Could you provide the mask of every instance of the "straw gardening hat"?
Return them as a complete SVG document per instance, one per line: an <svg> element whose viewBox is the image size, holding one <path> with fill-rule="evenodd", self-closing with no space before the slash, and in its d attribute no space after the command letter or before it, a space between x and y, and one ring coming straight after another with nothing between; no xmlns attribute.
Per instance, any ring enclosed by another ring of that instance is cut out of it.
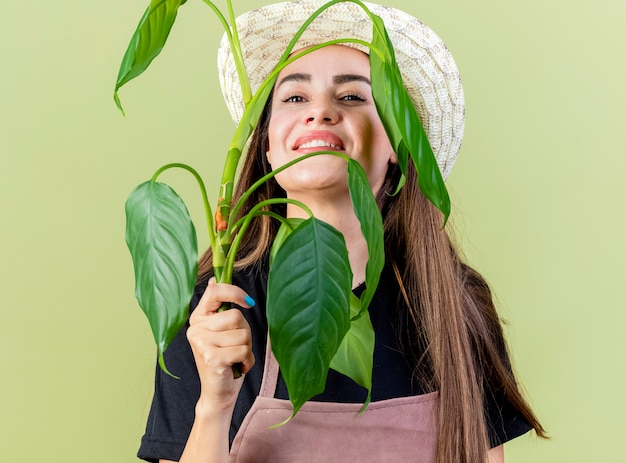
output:
<svg viewBox="0 0 626 463"><path fill-rule="evenodd" d="M464 133L464 96L458 70L451 54L440 38L429 28L412 16L394 8L366 3L371 11L382 18L395 49L396 58L406 87L418 112L443 176L447 177L458 154ZM290 2L273 4L244 14L236 20L240 40L252 91L256 90L273 69L298 29L324 2L317 0L297 0ZM355 38L370 42L372 27L370 19L359 6L351 2L343 2L331 6L312 23L295 46L294 50L319 44L326 41L341 38ZM228 108L235 123L239 123L244 111L243 99L233 57L226 37L223 37L218 54L218 70L222 91ZM359 45L349 44L365 51L370 52Z"/></svg>

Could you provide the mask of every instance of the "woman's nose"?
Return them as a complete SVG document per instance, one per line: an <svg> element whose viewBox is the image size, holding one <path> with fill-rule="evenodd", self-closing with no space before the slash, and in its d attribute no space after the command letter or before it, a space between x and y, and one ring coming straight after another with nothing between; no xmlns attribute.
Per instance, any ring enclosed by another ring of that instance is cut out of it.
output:
<svg viewBox="0 0 626 463"><path fill-rule="evenodd" d="M325 101L321 102L317 102L310 105L309 110L305 113L306 123L309 124L316 123L335 124L339 119L339 115L337 110L333 107L332 103Z"/></svg>

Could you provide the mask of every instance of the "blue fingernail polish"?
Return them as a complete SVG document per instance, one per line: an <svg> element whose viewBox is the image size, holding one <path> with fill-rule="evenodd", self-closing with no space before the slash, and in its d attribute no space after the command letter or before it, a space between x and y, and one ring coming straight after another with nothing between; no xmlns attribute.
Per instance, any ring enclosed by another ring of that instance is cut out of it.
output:
<svg viewBox="0 0 626 463"><path fill-rule="evenodd" d="M255 300L251 297L248 295L246 295L245 300L246 304L252 307L254 307L256 304Z"/></svg>

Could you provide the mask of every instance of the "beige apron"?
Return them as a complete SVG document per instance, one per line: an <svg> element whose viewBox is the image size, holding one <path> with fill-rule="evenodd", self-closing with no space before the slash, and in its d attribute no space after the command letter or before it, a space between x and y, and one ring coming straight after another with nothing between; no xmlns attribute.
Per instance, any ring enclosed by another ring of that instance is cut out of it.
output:
<svg viewBox="0 0 626 463"><path fill-rule="evenodd" d="M230 463L319 463L352 462L367 463L402 462L431 463L435 462L437 392L416 396L398 398L372 402L362 415L358 415L362 404L307 401L290 422L277 428L268 428L290 417L292 409L289 401L274 398L279 370L278 364L270 349L268 340L263 378L259 395L244 420L232 443Z"/></svg>

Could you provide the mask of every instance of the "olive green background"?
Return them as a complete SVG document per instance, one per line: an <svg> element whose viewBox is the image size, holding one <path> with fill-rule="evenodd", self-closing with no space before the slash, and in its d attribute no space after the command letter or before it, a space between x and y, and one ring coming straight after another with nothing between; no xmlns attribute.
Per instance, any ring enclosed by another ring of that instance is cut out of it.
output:
<svg viewBox="0 0 626 463"><path fill-rule="evenodd" d="M4 2L0 18L0 377L0 462L133 462L151 400L154 348L148 326L134 299L131 261L124 242L124 201L130 190L166 162L188 162L199 169L216 197L218 173L233 127L219 94L214 63L221 28L210 10L198 0L184 4L166 50L146 75L120 92L128 117L122 117L113 105L112 92L120 60L147 1L131 0ZM418 16L442 36L457 59L464 81L467 104L466 140L448 184L453 198L454 225L468 258L492 283L507 330L517 375L552 438L545 442L528 435L506 445L507 462L626 462L624 385L626 256L623 175L626 169L624 116L626 67L624 59L626 4L623 0L431 1L388 0L390 4ZM184 196L199 224L203 218L196 187L186 173L170 173L165 178ZM264 4L263 0L234 0L237 13ZM206 245L204 226L199 225L202 247Z"/></svg>

